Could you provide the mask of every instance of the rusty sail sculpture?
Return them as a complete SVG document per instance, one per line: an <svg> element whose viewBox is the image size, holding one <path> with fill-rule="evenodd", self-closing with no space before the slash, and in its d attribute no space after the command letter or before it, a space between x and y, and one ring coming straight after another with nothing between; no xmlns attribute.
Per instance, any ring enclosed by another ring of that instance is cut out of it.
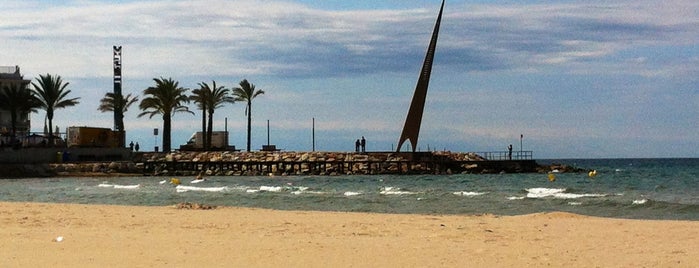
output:
<svg viewBox="0 0 699 268"><path fill-rule="evenodd" d="M398 144L397 151L399 152L404 142L409 140L412 146L412 152L416 151L419 133L425 102L435 52L444 4L445 1L443 0L440 9L423 65L410 106L406 120Z"/></svg>

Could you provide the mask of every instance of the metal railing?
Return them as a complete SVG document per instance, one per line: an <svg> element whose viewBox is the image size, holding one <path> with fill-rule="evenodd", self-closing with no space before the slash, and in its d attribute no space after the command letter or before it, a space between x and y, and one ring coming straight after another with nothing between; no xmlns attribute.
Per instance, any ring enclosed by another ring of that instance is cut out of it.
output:
<svg viewBox="0 0 699 268"><path fill-rule="evenodd" d="M488 160L533 160L533 151L494 151L492 152L476 152L476 154Z"/></svg>

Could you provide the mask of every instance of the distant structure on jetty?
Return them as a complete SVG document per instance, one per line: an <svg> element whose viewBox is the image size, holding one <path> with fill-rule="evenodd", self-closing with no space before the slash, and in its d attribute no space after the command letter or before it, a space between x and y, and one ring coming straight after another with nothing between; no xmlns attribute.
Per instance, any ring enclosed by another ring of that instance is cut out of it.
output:
<svg viewBox="0 0 699 268"><path fill-rule="evenodd" d="M20 87L27 86L32 82L24 78L20 71L20 66L0 66L0 87ZM10 111L0 109L0 135L0 139L4 145L10 144L9 135L11 135L12 128ZM29 116L30 112L25 112L17 115L16 130L16 135L24 136L30 131L30 120Z"/></svg>
<svg viewBox="0 0 699 268"><path fill-rule="evenodd" d="M397 147L397 152L399 152L403 144L406 140L409 140L412 146L412 152L416 152L419 134L426 96L430 78L431 72L438 36L444 5L444 0L443 0L440 9L439 13L433 32L423 65L416 87L404 126Z"/></svg>
<svg viewBox="0 0 699 268"><path fill-rule="evenodd" d="M114 96L116 100L123 100L122 91L122 46L113 46L113 78L114 86L113 90ZM118 140L118 147L125 147L125 132L123 118L124 118L123 111L123 107L115 107L114 111L114 131L121 134ZM123 106L123 103L120 102L119 105Z"/></svg>

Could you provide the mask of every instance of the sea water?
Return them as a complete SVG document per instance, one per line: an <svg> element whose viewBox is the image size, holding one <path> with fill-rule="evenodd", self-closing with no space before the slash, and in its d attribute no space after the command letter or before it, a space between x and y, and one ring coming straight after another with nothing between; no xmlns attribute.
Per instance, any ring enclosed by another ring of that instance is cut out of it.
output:
<svg viewBox="0 0 699 268"><path fill-rule="evenodd" d="M480 214L515 215L554 211L563 211L587 215L619 218L699 220L699 159L569 159L565 160L538 160L539 164L560 163L597 171L597 175L591 178L587 172L575 173L554 173L555 180L550 182L548 174L494 174L414 175L326 176L210 176L203 182L192 184L194 177L178 177L180 185L170 184L171 177L108 177L0 179L0 201L133 205L144 206L160 206L188 202L211 205L253 207L289 210L343 211L384 213L459 214Z"/></svg>

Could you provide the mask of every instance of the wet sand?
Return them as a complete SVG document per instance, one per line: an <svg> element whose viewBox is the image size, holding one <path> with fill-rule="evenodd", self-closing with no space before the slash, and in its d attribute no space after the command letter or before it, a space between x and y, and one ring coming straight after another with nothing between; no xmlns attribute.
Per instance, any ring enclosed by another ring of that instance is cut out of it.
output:
<svg viewBox="0 0 699 268"><path fill-rule="evenodd" d="M558 212L518 216L468 215L459 216L378 214L333 212L289 211L226 207L209 210L179 209L174 206L153 207L30 203L4 203L0 207L0 266L7 267L542 267L699 267L699 237L695 234L699 227L699 221L663 221L598 218Z"/></svg>

